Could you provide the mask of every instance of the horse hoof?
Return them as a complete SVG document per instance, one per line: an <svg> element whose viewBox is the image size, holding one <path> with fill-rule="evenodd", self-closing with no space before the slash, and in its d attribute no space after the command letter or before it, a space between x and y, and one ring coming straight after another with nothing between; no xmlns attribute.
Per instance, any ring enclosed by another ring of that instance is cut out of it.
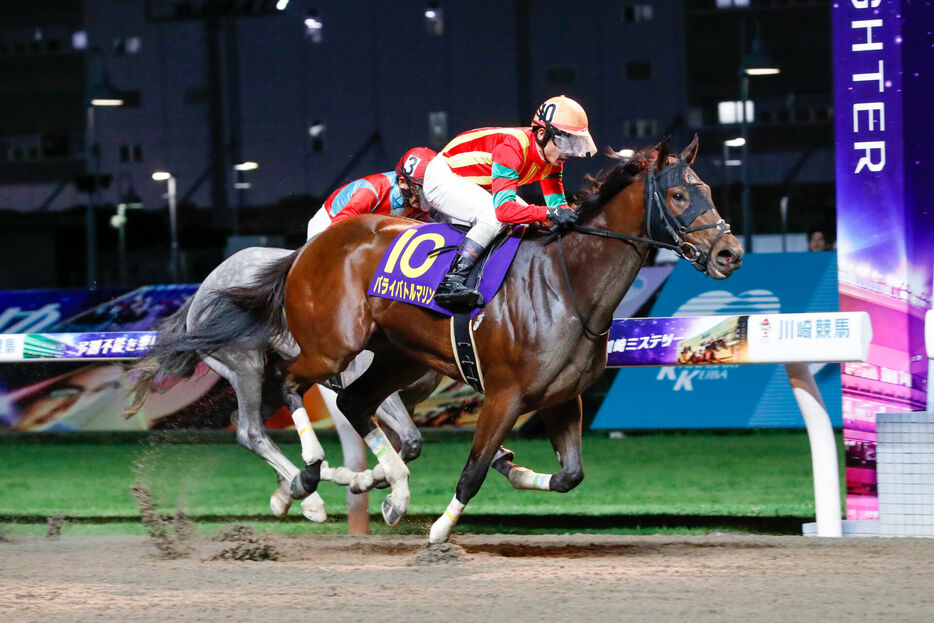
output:
<svg viewBox="0 0 934 623"><path fill-rule="evenodd" d="M317 523L321 523L327 520L327 516L324 501L317 493L313 493L301 502L301 507L303 516L310 521Z"/></svg>
<svg viewBox="0 0 934 623"><path fill-rule="evenodd" d="M429 540L429 544L439 544L447 542L451 528L453 524L448 521L443 521L447 518L442 517L435 521L430 529Z"/></svg>
<svg viewBox="0 0 934 623"><path fill-rule="evenodd" d="M491 466L497 471L504 475L508 476L512 466L509 463L513 461L515 457L514 452L501 446L494 457Z"/></svg>
<svg viewBox="0 0 934 623"><path fill-rule="evenodd" d="M391 494L382 502L381 508L385 523L391 527L395 527L406 513L407 509L407 499L405 504L396 505Z"/></svg>
<svg viewBox="0 0 934 623"><path fill-rule="evenodd" d="M273 515L277 518L282 518L287 515L293 499L280 488L273 493L270 499L270 508Z"/></svg>

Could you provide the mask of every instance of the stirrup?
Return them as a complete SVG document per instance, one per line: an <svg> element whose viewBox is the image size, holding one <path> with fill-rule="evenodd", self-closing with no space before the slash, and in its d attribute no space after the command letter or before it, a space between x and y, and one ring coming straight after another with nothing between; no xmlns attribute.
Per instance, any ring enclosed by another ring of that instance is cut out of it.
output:
<svg viewBox="0 0 934 623"><path fill-rule="evenodd" d="M441 290L441 286L434 296L434 299L440 306L448 308L464 306L472 308L479 307L484 304L484 296L477 290L468 288L462 284L458 284L446 292Z"/></svg>

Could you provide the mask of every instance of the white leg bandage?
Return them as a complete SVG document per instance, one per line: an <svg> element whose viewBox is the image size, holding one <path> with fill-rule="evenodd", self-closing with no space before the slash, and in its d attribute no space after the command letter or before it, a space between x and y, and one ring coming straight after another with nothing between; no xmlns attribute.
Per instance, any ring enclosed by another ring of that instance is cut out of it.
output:
<svg viewBox="0 0 934 623"><path fill-rule="evenodd" d="M371 451L376 457L379 464L385 472L385 478L392 485L401 481L407 481L409 472L406 466L393 448L391 444L385 436L382 430L377 427L365 436L364 440Z"/></svg>
<svg viewBox="0 0 934 623"><path fill-rule="evenodd" d="M353 493L360 493L368 491L373 488L375 484L373 471L368 469L363 471L358 472L344 466L340 466L335 468L321 468L322 480L327 480L342 486L348 486Z"/></svg>
<svg viewBox="0 0 934 623"><path fill-rule="evenodd" d="M551 474L541 474L525 468L516 466L511 469L508 475L508 480L515 489L526 490L535 490L550 491L550 486Z"/></svg>
<svg viewBox="0 0 934 623"><path fill-rule="evenodd" d="M302 450L302 458L307 465L317 461L323 460L325 455L322 447L315 434L305 408L301 407L292 413L293 422L300 439Z"/></svg>
<svg viewBox="0 0 934 623"><path fill-rule="evenodd" d="M455 495L442 516L437 519L431 527L429 539L429 543L442 543L446 542L451 531L458 521L466 505L461 503L457 499Z"/></svg>

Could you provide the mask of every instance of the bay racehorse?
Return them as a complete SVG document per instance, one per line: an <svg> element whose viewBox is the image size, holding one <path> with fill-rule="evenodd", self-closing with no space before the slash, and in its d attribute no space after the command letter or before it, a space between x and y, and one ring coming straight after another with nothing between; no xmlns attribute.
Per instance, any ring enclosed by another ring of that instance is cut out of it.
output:
<svg viewBox="0 0 934 623"><path fill-rule="evenodd" d="M273 335L258 341L236 330L249 318L215 298L216 290L253 283L263 265L292 254L291 250L255 247L239 251L216 267L181 308L158 326L159 336L156 344L148 354L135 363L136 375L132 390L136 400L125 415L131 416L140 410L153 389L164 391L176 382L195 373L197 362L202 361L231 384L237 399L237 440L264 460L275 470L280 484L270 498L270 508L277 517L284 517L294 499L300 499L303 515L311 521L324 521L326 517L324 502L315 490L319 478L350 486L353 491L362 492L380 483L379 473L374 477L371 470L359 472L327 465L299 395L286 386L281 387L281 400L290 410L302 443L302 453L306 466L301 471L286 457L266 433L262 417L264 374L276 372L266 364L270 359L295 357L299 351L289 333ZM376 414L396 435L396 444L404 461L415 459L420 454L422 438L410 418L408 407L393 393L377 408ZM412 392L410 401L420 401L437 386L441 376L429 373ZM367 363L362 356L341 373L341 381L347 385L361 374ZM343 439L356 434L338 411L331 414ZM344 443L345 459L352 444Z"/></svg>
<svg viewBox="0 0 934 623"><path fill-rule="evenodd" d="M584 476L581 454L581 393L605 370L607 333L614 311L645 262L650 245L673 249L706 275L723 280L741 265L743 250L715 209L709 188L691 169L699 145L696 137L681 154L671 154L666 143L639 152L599 175L579 209L580 221L567 231L527 231L501 288L472 321L477 358L482 369L486 395L469 454L450 505L431 528L429 542L445 542L469 500L477 493L491 465L506 475L515 488L566 492L579 484ZM342 371L363 348L374 351L373 364L339 396L338 405L377 457L393 490L382 504L384 519L393 526L408 509L408 471L370 415L384 398L432 368L453 378L461 378L451 343L450 319L434 311L366 294L386 248L409 223L395 218L366 215L332 226L302 249L265 267L256 287L227 290L220 294L253 317L257 335L282 333L286 320L301 352L288 366L289 378L299 390ZM540 475L512 463L512 453L500 446L520 414L537 409L562 469L552 475Z"/></svg>

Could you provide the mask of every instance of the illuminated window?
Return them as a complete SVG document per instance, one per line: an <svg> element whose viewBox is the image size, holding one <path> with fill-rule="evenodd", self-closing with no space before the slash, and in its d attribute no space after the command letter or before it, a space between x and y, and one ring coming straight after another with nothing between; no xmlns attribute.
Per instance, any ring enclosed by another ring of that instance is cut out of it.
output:
<svg viewBox="0 0 934 623"><path fill-rule="evenodd" d="M721 124L733 124L742 122L742 105L741 101L722 101L718 103L718 122ZM747 121L751 122L755 120L755 114L753 101L746 101L745 109Z"/></svg>

